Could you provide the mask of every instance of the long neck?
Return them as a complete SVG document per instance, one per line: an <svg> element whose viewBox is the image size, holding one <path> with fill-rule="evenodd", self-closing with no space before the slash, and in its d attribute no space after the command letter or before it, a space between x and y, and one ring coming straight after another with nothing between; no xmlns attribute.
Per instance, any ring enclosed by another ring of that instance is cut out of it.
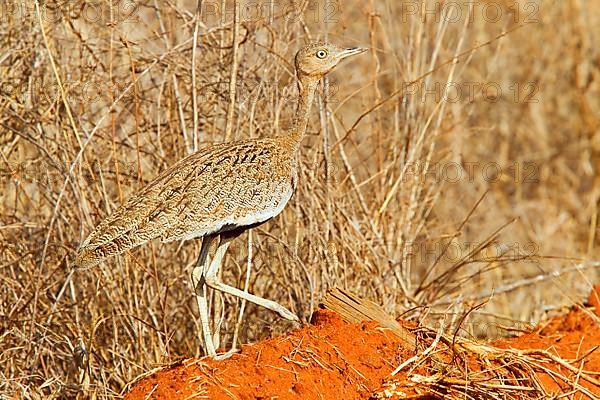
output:
<svg viewBox="0 0 600 400"><path fill-rule="evenodd" d="M300 76L298 81L299 93L298 104L292 125L287 131L286 136L295 147L298 148L306 130L311 106L313 101L318 79L307 76Z"/></svg>

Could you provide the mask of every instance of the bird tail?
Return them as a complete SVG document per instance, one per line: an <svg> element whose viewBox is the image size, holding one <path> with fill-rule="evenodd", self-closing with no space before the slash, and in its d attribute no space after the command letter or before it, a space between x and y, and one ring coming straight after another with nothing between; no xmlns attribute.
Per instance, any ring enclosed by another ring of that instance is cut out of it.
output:
<svg viewBox="0 0 600 400"><path fill-rule="evenodd" d="M73 262L73 267L78 270L86 270L94 267L98 265L105 258L98 255L92 250L85 248L80 248Z"/></svg>
<svg viewBox="0 0 600 400"><path fill-rule="evenodd" d="M105 243L101 244L90 243L89 237L79 249L74 262L74 268L81 270L85 270L96 266L109 257L121 254L146 242L153 237L141 235L137 235L131 238L126 235L123 235Z"/></svg>

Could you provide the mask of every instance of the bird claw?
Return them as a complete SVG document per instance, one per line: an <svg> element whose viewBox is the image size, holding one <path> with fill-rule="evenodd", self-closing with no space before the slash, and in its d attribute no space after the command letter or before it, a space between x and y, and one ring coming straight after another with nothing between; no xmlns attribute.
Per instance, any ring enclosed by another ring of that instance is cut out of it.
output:
<svg viewBox="0 0 600 400"><path fill-rule="evenodd" d="M220 361L230 358L233 355L237 353L241 352L241 349L234 348L224 353L214 355L212 358L215 360Z"/></svg>
<svg viewBox="0 0 600 400"><path fill-rule="evenodd" d="M295 322L300 322L300 320L297 315L293 313L285 308L281 307L283 308L278 312L280 316L288 320Z"/></svg>

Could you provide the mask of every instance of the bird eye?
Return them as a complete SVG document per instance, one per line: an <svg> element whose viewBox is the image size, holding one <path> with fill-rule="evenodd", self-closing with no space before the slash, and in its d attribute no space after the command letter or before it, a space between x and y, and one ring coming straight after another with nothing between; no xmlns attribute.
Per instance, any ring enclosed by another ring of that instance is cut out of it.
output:
<svg viewBox="0 0 600 400"><path fill-rule="evenodd" d="M324 59L327 55L327 51L323 50L319 50L318 52L317 50L316 57L320 59Z"/></svg>

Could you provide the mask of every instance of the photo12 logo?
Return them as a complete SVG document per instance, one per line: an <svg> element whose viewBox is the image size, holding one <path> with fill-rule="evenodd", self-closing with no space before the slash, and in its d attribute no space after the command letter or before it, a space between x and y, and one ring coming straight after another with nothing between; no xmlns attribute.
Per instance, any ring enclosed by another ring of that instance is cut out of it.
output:
<svg viewBox="0 0 600 400"><path fill-rule="evenodd" d="M482 242L461 242L454 240L449 243L437 242L408 242L405 246L405 254L409 257L416 257L420 263L427 264L441 260L450 263L456 263L469 258L486 262L492 261L495 259L512 259L532 257L539 254L539 246L534 242L505 242L493 243L482 249Z"/></svg>
<svg viewBox="0 0 600 400"><path fill-rule="evenodd" d="M403 167L404 180L408 181L414 178L423 176L434 180L440 183L457 184L463 182L471 183L480 180L490 183L501 182L512 182L518 184L539 183L539 165L532 161L517 161L507 164L502 164L495 162L468 161L456 162L451 161L432 163L419 162L414 162L406 163Z"/></svg>
<svg viewBox="0 0 600 400"><path fill-rule="evenodd" d="M310 1L305 9L301 8L293 2L282 2L271 0L257 1L259 0L252 0L238 4L237 8L234 8L233 4L215 0L202 3L201 14L203 22L208 25L223 23L222 20L231 21L234 17L234 12L237 12L237 16L241 22L248 22L269 21L275 18L284 17L290 20L301 19L306 22L337 23L341 6L339 2L334 2L322 0Z"/></svg>
<svg viewBox="0 0 600 400"><path fill-rule="evenodd" d="M82 20L88 23L101 25L137 22L138 4L132 0L126 0L90 1L78 2L67 0L53 3L43 2L39 2L39 14L43 22L48 23L58 23L64 20ZM3 18L24 19L37 18L37 9L35 3L31 1L4 1L0 3L0 14Z"/></svg>
<svg viewBox="0 0 600 400"><path fill-rule="evenodd" d="M102 102L110 104L124 89L130 82L126 82L120 85L118 82L112 83L108 81L102 81L95 79L80 79L74 78L72 79L65 79L62 84L65 94L73 103L80 102L88 106ZM61 97L60 87L54 78L50 78L48 82L39 79L33 80L32 89L30 91L33 95L32 100L42 101L45 99L52 102Z"/></svg>
<svg viewBox="0 0 600 400"><path fill-rule="evenodd" d="M508 22L517 23L535 23L539 22L539 3L532 1L523 2L513 1L492 1L458 0L451 1L439 0L434 2L413 0L403 0L401 3L401 22L408 22L411 18L418 17L424 22L432 19L436 22L445 22L451 24L464 24L466 19L467 24L470 25L478 21L486 23L504 23Z"/></svg>
<svg viewBox="0 0 600 400"><path fill-rule="evenodd" d="M285 94L289 95L289 101L295 101L297 95L294 91L297 84L291 82L286 86L280 82L266 79L258 81L251 81L248 79L244 81L238 79L236 82L236 99L241 104L254 101L259 98L258 93L274 93L279 99ZM198 102L212 102L217 98L223 98L229 93L229 80L216 81L208 82L198 88ZM325 99L328 104L333 104L341 102L340 88L343 86L331 78L328 83L327 94ZM322 91L318 95L325 95Z"/></svg>
<svg viewBox="0 0 600 400"><path fill-rule="evenodd" d="M499 83L495 82L447 82L446 83L434 82L428 83L424 81L416 83L404 83L404 94L423 102L430 100L437 103L443 101L449 103L456 103L462 101L469 103L479 100L491 103L495 103L501 100L516 103L539 103L537 96L539 89L537 83L533 82L515 83L509 84L504 87Z"/></svg>

